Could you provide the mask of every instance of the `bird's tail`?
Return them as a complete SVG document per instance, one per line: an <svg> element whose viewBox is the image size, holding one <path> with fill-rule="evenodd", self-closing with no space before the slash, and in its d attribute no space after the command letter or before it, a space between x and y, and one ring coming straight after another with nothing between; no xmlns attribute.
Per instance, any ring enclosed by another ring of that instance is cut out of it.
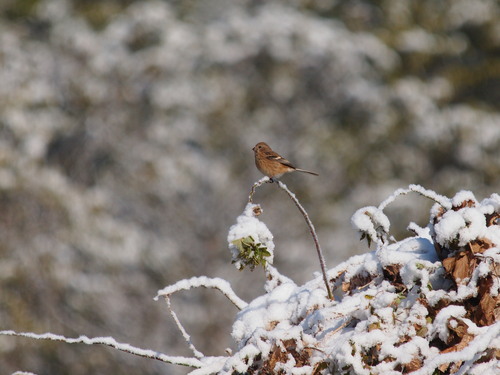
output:
<svg viewBox="0 0 500 375"><path fill-rule="evenodd" d="M310 171L302 169L297 168L294 170L301 172L307 173L312 175L319 176L317 173Z"/></svg>

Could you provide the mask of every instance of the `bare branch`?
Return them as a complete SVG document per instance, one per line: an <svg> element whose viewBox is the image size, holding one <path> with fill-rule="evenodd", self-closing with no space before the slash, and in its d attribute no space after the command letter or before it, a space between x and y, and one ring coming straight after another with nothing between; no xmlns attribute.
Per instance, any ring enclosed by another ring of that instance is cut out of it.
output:
<svg viewBox="0 0 500 375"><path fill-rule="evenodd" d="M190 349L192 350L195 357L200 359L205 357L204 354L197 350L191 340L190 336L187 332L182 325L175 312L172 310L171 305L170 298L167 296L165 296L165 301L166 299L168 309L178 328L181 333L186 341Z"/></svg>
<svg viewBox="0 0 500 375"><path fill-rule="evenodd" d="M329 285L328 280L326 273L326 267L324 258L319 242L315 229L307 213L294 194L289 190L285 184L278 180L278 186L286 192L295 204L303 216L309 228L311 234L313 238L316 248L325 285L328 295L329 299L333 300L334 298Z"/></svg>
<svg viewBox="0 0 500 375"><path fill-rule="evenodd" d="M273 180L266 176L265 176L255 183L254 184L252 187L249 197L248 201L249 203L253 203L253 196L255 192L256 188L260 187L263 184L269 182L273 182Z"/></svg>

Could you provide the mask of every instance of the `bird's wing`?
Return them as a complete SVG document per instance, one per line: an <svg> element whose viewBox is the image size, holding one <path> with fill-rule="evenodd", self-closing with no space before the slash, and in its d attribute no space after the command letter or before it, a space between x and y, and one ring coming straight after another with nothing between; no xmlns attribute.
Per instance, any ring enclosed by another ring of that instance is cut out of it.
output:
<svg viewBox="0 0 500 375"><path fill-rule="evenodd" d="M266 157L268 160L272 160L277 161L282 164L291 168L295 169L296 167L288 160L284 158L278 154L274 152L266 152Z"/></svg>

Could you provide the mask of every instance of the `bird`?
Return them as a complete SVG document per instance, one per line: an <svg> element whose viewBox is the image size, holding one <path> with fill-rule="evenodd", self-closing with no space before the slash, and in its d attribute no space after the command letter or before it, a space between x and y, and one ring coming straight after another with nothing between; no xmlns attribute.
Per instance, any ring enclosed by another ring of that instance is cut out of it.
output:
<svg viewBox="0 0 500 375"><path fill-rule="evenodd" d="M295 167L290 161L284 158L274 151L264 142L258 142L253 148L255 159L255 163L258 170L266 176L270 177L271 181L280 178L283 174L296 171L318 176L317 173Z"/></svg>

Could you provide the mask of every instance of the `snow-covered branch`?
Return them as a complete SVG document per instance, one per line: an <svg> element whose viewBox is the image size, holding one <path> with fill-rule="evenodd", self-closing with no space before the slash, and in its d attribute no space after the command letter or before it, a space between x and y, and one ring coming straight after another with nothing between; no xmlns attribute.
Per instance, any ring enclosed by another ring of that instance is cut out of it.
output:
<svg viewBox="0 0 500 375"><path fill-rule="evenodd" d="M191 367L197 368L202 366L203 362L196 358L192 358L179 356L171 356L152 350L139 348L126 343L117 342L113 337L98 337L90 338L86 336L80 336L76 338L69 338L64 336L51 333L37 334L29 332L16 332L11 330L0 331L0 335L24 337L33 339L57 341L65 342L71 344L81 344L94 345L98 344L112 347L118 350L146 358L158 360L167 363Z"/></svg>
<svg viewBox="0 0 500 375"><path fill-rule="evenodd" d="M426 189L419 185L414 184L410 184L408 188L404 189L402 188L398 189L381 203L378 207L381 210L383 210L398 197L407 194L411 192L415 192L425 197L434 201L446 209L451 209L451 200L444 196L438 194L432 190Z"/></svg>
<svg viewBox="0 0 500 375"><path fill-rule="evenodd" d="M161 297L167 296L167 297L176 292L200 287L218 289L224 295L240 310L246 307L247 303L237 296L227 281L219 278L209 278L205 276L195 277L188 279L182 280L172 285L166 287L158 291L157 296L153 299L157 300Z"/></svg>
<svg viewBox="0 0 500 375"><path fill-rule="evenodd" d="M178 318L176 313L173 310L171 306L170 298L166 295L165 298L169 312L174 320L179 330L196 358L201 358L205 357L204 354L197 350L193 343L192 343L190 335L187 332L183 326Z"/></svg>

